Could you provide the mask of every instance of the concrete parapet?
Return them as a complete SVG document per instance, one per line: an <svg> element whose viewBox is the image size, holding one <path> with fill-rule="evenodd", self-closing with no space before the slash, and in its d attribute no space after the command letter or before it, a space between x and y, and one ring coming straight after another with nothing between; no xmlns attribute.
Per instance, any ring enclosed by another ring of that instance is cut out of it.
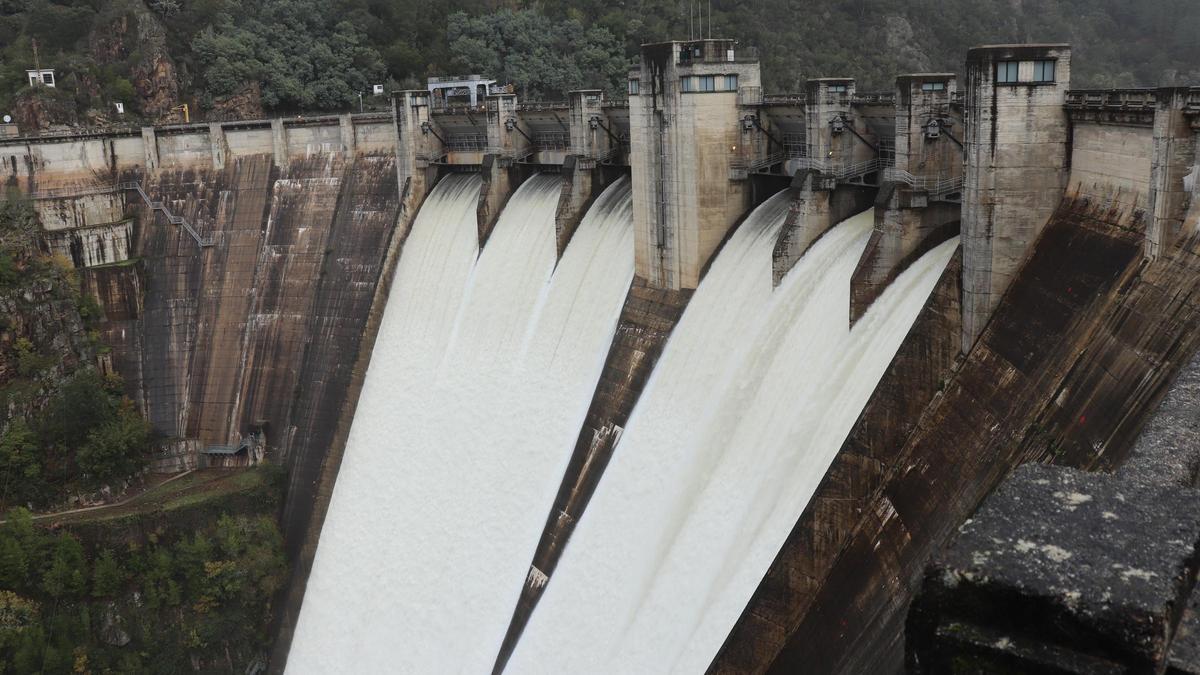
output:
<svg viewBox="0 0 1200 675"><path fill-rule="evenodd" d="M1068 120L1063 106L1070 76L1070 48L1066 45L1001 45L974 48L968 52L966 103L968 124L964 140L966 159L963 200L964 299L963 350L969 352L1064 193L1067 175Z"/></svg>
<svg viewBox="0 0 1200 675"><path fill-rule="evenodd" d="M224 130L220 123L213 123L209 125L209 137L213 168L218 169L223 169L225 165L226 157L228 153L228 146Z"/></svg>
<svg viewBox="0 0 1200 675"><path fill-rule="evenodd" d="M143 143L144 159L144 168L148 171L152 171L157 169L159 165L159 158L157 140L154 127L141 127L141 135Z"/></svg>
<svg viewBox="0 0 1200 675"><path fill-rule="evenodd" d="M287 148L287 132L282 120L277 118L271 121L272 142L273 154L275 166L282 168L287 166L288 155Z"/></svg>
<svg viewBox="0 0 1200 675"><path fill-rule="evenodd" d="M339 115L339 126L341 135L342 151L352 156L356 153L356 145L355 126L351 115L347 114Z"/></svg>

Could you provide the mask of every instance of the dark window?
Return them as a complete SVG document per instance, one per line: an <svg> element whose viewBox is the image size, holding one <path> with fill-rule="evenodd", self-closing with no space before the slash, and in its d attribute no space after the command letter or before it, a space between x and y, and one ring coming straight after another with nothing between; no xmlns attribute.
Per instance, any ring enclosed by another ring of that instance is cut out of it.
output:
<svg viewBox="0 0 1200 675"><path fill-rule="evenodd" d="M997 63L996 82L1001 83L1017 83L1019 80L1019 62L1015 61L1001 61Z"/></svg>
<svg viewBox="0 0 1200 675"><path fill-rule="evenodd" d="M734 74L730 75L725 75L725 89L729 91L736 91L738 88L738 75Z"/></svg>
<svg viewBox="0 0 1200 675"><path fill-rule="evenodd" d="M694 78L691 76L682 76L681 79L681 92L691 92L695 90Z"/></svg>
<svg viewBox="0 0 1200 675"><path fill-rule="evenodd" d="M636 79L630 79L628 82L628 95L638 95L640 86L640 80Z"/></svg>
<svg viewBox="0 0 1200 675"><path fill-rule="evenodd" d="M941 91L945 90L945 82L926 82L921 85L921 91Z"/></svg>
<svg viewBox="0 0 1200 675"><path fill-rule="evenodd" d="M704 92L711 92L716 91L716 76L710 75L703 76L699 76L698 90Z"/></svg>
<svg viewBox="0 0 1200 675"><path fill-rule="evenodd" d="M1055 82L1055 68L1056 62L1053 60L1039 60L1034 62L1034 70L1033 81L1038 82Z"/></svg>

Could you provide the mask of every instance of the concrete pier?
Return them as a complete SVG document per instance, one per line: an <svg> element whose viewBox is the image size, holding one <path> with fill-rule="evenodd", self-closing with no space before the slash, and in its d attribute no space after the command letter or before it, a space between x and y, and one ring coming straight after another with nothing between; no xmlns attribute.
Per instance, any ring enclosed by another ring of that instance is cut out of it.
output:
<svg viewBox="0 0 1200 675"><path fill-rule="evenodd" d="M966 159L962 221L964 255L963 352L969 352L1062 196L1067 180L1068 120L1063 106L1070 80L1070 46L1063 44L1047 45L999 45L974 48L968 52L966 103L969 125L964 140Z"/></svg>
<svg viewBox="0 0 1200 675"><path fill-rule="evenodd" d="M962 109L955 104L956 80L952 73L900 75L895 84L895 166L881 169L881 188L876 203L876 228L856 270L851 285L851 322L856 321L883 291L913 260L959 231L962 172Z"/></svg>
<svg viewBox="0 0 1200 675"><path fill-rule="evenodd" d="M745 182L729 180L741 135L738 102L739 89L761 89L758 60L737 58L733 40L702 40L691 42L668 42L643 46L637 94L630 97L631 170L634 188L635 254L636 275L659 289L695 289L702 270L726 234L749 207L749 189Z"/></svg>

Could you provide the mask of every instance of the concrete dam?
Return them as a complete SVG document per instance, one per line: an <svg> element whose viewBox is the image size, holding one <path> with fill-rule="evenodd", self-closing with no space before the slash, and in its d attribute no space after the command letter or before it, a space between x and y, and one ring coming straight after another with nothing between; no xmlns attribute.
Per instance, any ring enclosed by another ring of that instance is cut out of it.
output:
<svg viewBox="0 0 1200 675"><path fill-rule="evenodd" d="M293 579L280 603L274 672L885 672L903 664L905 613L927 561L1013 468L1029 460L1098 471L1119 466L1176 373L1197 351L1200 88L1072 91L1068 45L997 45L968 53L963 84L952 73L898 75L893 92L860 93L850 78L815 78L798 94L763 93L756 60L742 57L732 39L646 44L624 100L576 90L563 102L524 102L473 77L432 80L428 90L396 92L392 113L180 125L90 135L7 139L0 146L6 181L33 199L48 247L70 259L105 313L106 362L165 439L154 466L161 471L232 461L205 450L250 439L289 474L283 521Z"/></svg>

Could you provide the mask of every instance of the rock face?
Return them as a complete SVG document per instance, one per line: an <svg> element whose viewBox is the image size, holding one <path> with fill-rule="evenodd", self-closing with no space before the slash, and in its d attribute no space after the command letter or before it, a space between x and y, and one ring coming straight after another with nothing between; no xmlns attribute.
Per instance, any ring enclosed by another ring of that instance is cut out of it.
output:
<svg viewBox="0 0 1200 675"><path fill-rule="evenodd" d="M1111 477L1044 465L1026 465L1017 470L960 530L957 539L927 570L923 587L908 616L908 663L915 672L974 672L1013 668L1027 672L1153 672L1165 665L1173 629L1196 577L1200 539L1200 491L1185 487L1136 484Z"/></svg>
<svg viewBox="0 0 1200 675"><path fill-rule="evenodd" d="M248 82L234 94L214 100L208 115L209 120L234 120L261 119L264 115L261 97L261 88L258 82Z"/></svg>
<svg viewBox="0 0 1200 675"><path fill-rule="evenodd" d="M123 14L112 21L105 30L95 32L91 39L91 52L99 63L113 63L126 59L133 54L141 56L133 67L131 80L138 97L137 106L146 117L157 118L179 104L179 85L175 66L168 53L166 41L166 30L157 18L149 11L141 11L134 14Z"/></svg>

